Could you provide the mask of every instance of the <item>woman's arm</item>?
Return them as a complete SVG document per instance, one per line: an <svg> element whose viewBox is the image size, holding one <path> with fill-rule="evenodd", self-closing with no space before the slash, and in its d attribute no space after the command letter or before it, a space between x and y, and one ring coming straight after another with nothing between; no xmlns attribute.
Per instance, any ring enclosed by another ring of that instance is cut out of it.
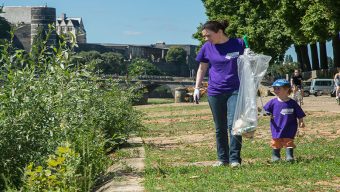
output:
<svg viewBox="0 0 340 192"><path fill-rule="evenodd" d="M208 68L209 64L207 63L200 62L200 64L197 72L196 79L195 89L200 87L202 83L204 77Z"/></svg>

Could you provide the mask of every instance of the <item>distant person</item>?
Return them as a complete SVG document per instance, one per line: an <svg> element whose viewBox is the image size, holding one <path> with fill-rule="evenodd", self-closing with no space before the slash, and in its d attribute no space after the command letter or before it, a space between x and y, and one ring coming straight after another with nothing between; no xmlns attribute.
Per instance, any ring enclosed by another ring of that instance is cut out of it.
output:
<svg viewBox="0 0 340 192"><path fill-rule="evenodd" d="M293 95L295 95L299 88L301 92L301 94L302 98L304 96L303 92L304 94L303 87L303 78L300 72L300 70L296 69L295 69L293 74L291 78L291 84L293 91Z"/></svg>
<svg viewBox="0 0 340 192"><path fill-rule="evenodd" d="M340 85L340 67L337 67L338 73L335 74L334 79L335 84L336 88L336 99L339 100L340 98L339 99Z"/></svg>
<svg viewBox="0 0 340 192"><path fill-rule="evenodd" d="M228 21L208 21L203 25L202 34L206 41L200 50L196 58L197 61L200 62L196 77L196 81L194 95L194 99L197 103L199 99L199 90L207 70L209 70L208 93L208 100L213 116L216 132L217 153L219 162L216 163L215 166L225 166L230 164L231 167L237 167L241 165L241 158L242 136L236 136L231 134L239 87L240 85L237 67L237 58L243 54L245 47L243 39L229 38L225 31L228 26ZM230 137L230 141L228 143L228 133Z"/></svg>
<svg viewBox="0 0 340 192"><path fill-rule="evenodd" d="M296 147L294 143L294 139L297 132L298 126L302 128L306 126L305 125L303 119L306 115L302 109L297 103L297 102L289 97L292 91L290 87L290 83L284 79L280 79L273 82L272 86L277 97L271 100L264 106L264 110L272 116L270 123L272 138L271 144L272 150L272 161L275 162L280 160L281 158L280 152L282 148L286 148L286 161L294 161L293 149Z"/></svg>

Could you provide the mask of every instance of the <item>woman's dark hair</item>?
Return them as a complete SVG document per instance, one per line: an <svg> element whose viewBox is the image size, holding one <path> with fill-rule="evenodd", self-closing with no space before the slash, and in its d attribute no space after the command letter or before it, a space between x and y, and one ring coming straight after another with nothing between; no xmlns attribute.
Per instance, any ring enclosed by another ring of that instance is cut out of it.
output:
<svg viewBox="0 0 340 192"><path fill-rule="evenodd" d="M225 30L228 26L229 25L228 21L207 21L202 27L202 29L207 29L215 32L216 33L221 29L224 34L226 34L225 31Z"/></svg>

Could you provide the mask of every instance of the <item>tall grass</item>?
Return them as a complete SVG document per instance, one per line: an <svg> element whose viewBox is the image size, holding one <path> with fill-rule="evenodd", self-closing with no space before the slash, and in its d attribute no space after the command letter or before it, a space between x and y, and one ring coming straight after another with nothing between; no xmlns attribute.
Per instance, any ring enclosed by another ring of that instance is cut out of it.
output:
<svg viewBox="0 0 340 192"><path fill-rule="evenodd" d="M59 174L60 179L78 179L69 186L76 191L89 191L94 184L97 177L106 170L109 160L106 153L117 145L125 141L133 131L137 131L141 125L139 120L140 116L132 107L132 101L136 96L133 89L123 89L115 82L108 80L104 81L90 72L92 65L75 65L71 63L74 43L70 45L61 39L58 46L48 45L49 32L46 37L39 45L34 45L30 53L15 49L12 42L8 41L0 46L0 80L1 84L0 97L0 170L1 176L0 181L0 191L6 188L19 189L34 189L36 184L41 183L41 181L31 183L25 170L38 173L45 169L49 169L45 162L49 161L54 154L57 147L61 147L66 143L79 159L75 161L70 161L67 166L75 170L74 174ZM66 191L61 184L58 190ZM43 190L50 190L47 184ZM34 167L42 165L40 169L34 169Z"/></svg>

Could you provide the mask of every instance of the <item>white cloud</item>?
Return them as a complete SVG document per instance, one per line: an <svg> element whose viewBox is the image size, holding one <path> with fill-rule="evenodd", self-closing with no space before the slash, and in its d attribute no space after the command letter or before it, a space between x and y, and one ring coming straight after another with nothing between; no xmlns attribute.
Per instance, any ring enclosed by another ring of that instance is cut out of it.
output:
<svg viewBox="0 0 340 192"><path fill-rule="evenodd" d="M133 36L137 36L142 34L142 32L134 31L124 31L123 33L124 35Z"/></svg>

